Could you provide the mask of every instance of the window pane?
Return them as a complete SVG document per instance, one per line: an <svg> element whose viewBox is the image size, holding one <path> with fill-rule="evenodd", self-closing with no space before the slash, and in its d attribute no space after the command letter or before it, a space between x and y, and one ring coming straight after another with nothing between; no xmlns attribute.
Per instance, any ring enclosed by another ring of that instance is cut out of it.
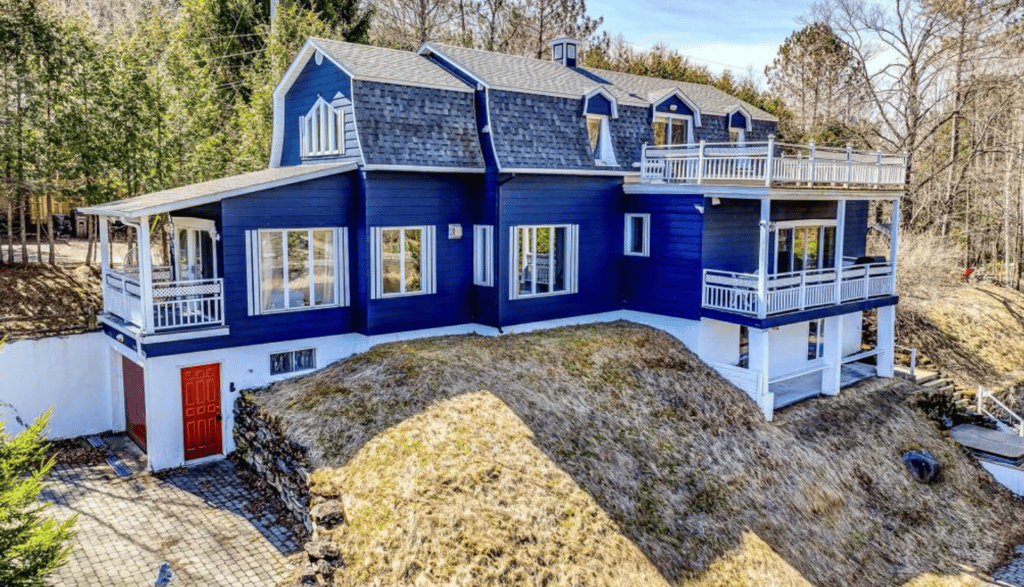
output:
<svg viewBox="0 0 1024 587"><path fill-rule="evenodd" d="M792 271L791 262L791 241L792 229L779 229L777 232L777 273L786 273Z"/></svg>
<svg viewBox="0 0 1024 587"><path fill-rule="evenodd" d="M397 229L384 229L382 233L382 259L383 293L401 293L401 231Z"/></svg>
<svg viewBox="0 0 1024 587"><path fill-rule="evenodd" d="M329 305L335 303L335 254L334 231L328 230L316 230L314 234L313 252L314 256L313 293L313 305Z"/></svg>
<svg viewBox="0 0 1024 587"><path fill-rule="evenodd" d="M287 373L292 372L292 353L288 352L283 353L270 354L270 361L271 365L270 370L272 375Z"/></svg>
<svg viewBox="0 0 1024 587"><path fill-rule="evenodd" d="M288 247L288 290L287 307L292 308L305 307L310 305L310 282L309 231L287 231Z"/></svg>
<svg viewBox="0 0 1024 587"><path fill-rule="evenodd" d="M820 320L814 320L809 323L808 346L808 351L807 356L808 360L813 360L823 356L824 332L824 321Z"/></svg>
<svg viewBox="0 0 1024 587"><path fill-rule="evenodd" d="M534 230L536 240L534 265L536 273L535 277L536 285L536 293L546 293L550 291L550 286L551 280L550 271L552 259L551 256L551 229L547 227L539 227Z"/></svg>
<svg viewBox="0 0 1024 587"><path fill-rule="evenodd" d="M314 349L307 349L303 350L295 351L293 359L293 366L295 371L308 370L315 368L315 353Z"/></svg>
<svg viewBox="0 0 1024 587"><path fill-rule="evenodd" d="M530 294L533 290L533 279L534 271L532 250L533 246L532 238L533 230L526 228L520 228L518 235L518 249L516 253L518 272L519 290L521 294Z"/></svg>
<svg viewBox="0 0 1024 587"><path fill-rule="evenodd" d="M568 252L566 244L566 235L567 229L564 227L554 228L554 249L552 250L550 258L554 264L554 282L552 291L563 291L567 290L566 277L567 258Z"/></svg>
<svg viewBox="0 0 1024 587"><path fill-rule="evenodd" d="M639 216L635 216L631 218L630 253L643 254L644 218Z"/></svg>
<svg viewBox="0 0 1024 587"><path fill-rule="evenodd" d="M822 267L829 268L835 267L835 257L836 231L835 227L830 226L824 228L824 235L822 259Z"/></svg>
<svg viewBox="0 0 1024 587"><path fill-rule="evenodd" d="M653 126L653 145L664 145L668 144L668 120L665 118L655 118Z"/></svg>
<svg viewBox="0 0 1024 587"><path fill-rule="evenodd" d="M587 126L589 141L589 145L592 153L595 159L600 159L601 157L599 150L599 142L601 131L602 119L597 117L587 117Z"/></svg>
<svg viewBox="0 0 1024 587"><path fill-rule="evenodd" d="M405 229L405 246L405 292L417 292L422 291L422 270L421 261L422 229Z"/></svg>
<svg viewBox="0 0 1024 587"><path fill-rule="evenodd" d="M197 238L197 265L197 278L204 279L211 279L216 277L214 270L214 260L215 250L212 235L207 231L204 230L196 232Z"/></svg>
<svg viewBox="0 0 1024 587"><path fill-rule="evenodd" d="M688 143L687 128L687 121L684 119L672 119L671 130L672 131L671 144L679 145Z"/></svg>
<svg viewBox="0 0 1024 587"><path fill-rule="evenodd" d="M260 250L261 301L262 311L284 309L284 254L283 256L281 233L263 233L259 234Z"/></svg>

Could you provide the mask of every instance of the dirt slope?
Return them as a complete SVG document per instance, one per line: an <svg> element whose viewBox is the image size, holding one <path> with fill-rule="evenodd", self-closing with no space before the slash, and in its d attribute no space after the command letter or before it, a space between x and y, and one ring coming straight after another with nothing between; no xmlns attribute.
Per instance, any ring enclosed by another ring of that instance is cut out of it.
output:
<svg viewBox="0 0 1024 587"><path fill-rule="evenodd" d="M82 266L75 268L42 264L30 264L26 266L0 265L0 338L6 336L8 340L58 334L69 334L94 328L95 324L86 314L90 309L94 315L103 308L98 269Z"/></svg>
<svg viewBox="0 0 1024 587"><path fill-rule="evenodd" d="M1009 554L1008 545L1020 541L1024 509L908 403L909 385L877 380L846 391L841 397L807 402L781 413L774 424L765 423L743 393L726 384L669 335L645 327L618 323L495 338L455 337L385 345L304 378L278 384L251 396L263 409L280 417L290 438L308 445L318 466L312 477L314 492L342 499L348 523L334 532L346 565L334 576L337 585L897 585L976 585L959 565L989 570ZM945 466L940 483L924 486L911 481L898 457L906 450L924 448L934 453Z"/></svg>

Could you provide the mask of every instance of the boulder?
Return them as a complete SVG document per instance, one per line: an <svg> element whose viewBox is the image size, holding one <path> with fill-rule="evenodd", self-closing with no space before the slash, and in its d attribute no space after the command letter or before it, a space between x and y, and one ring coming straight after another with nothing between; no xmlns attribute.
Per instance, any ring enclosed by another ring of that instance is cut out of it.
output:
<svg viewBox="0 0 1024 587"><path fill-rule="evenodd" d="M902 455L902 459L908 471L915 480L921 483L930 483L936 480L941 469L941 465L933 455L926 451L909 451Z"/></svg>
<svg viewBox="0 0 1024 587"><path fill-rule="evenodd" d="M314 506L310 511L310 518L315 525L326 529L331 529L343 523L345 518L342 504L336 500L328 500Z"/></svg>

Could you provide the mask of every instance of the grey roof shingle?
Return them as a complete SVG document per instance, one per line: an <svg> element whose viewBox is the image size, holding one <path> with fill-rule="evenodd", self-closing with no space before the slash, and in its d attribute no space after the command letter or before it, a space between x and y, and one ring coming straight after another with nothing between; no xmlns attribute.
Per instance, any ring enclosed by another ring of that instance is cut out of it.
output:
<svg viewBox="0 0 1024 587"><path fill-rule="evenodd" d="M482 171L485 165L476 124L473 93L454 93L449 90L356 80L353 84L355 99L355 109L363 155L367 164L418 166L442 168L476 168Z"/></svg>
<svg viewBox="0 0 1024 587"><path fill-rule="evenodd" d="M710 86L583 67L571 68L552 61L503 54L428 42L426 47L450 59L470 72L493 89L571 98L578 98L598 87L604 88L614 96L620 105L649 106L652 101L677 88L693 101L704 114L724 115L740 104L756 119L776 121L776 117L737 98Z"/></svg>
<svg viewBox="0 0 1024 587"><path fill-rule="evenodd" d="M272 187L290 184L353 170L357 165L352 162L278 167L150 193L135 197L81 209L82 213L131 218L135 218L186 208Z"/></svg>
<svg viewBox="0 0 1024 587"><path fill-rule="evenodd" d="M310 41L332 59L340 64L358 80L390 83L446 89L454 91L471 93L472 89L442 67L412 52L316 38L311 38Z"/></svg>

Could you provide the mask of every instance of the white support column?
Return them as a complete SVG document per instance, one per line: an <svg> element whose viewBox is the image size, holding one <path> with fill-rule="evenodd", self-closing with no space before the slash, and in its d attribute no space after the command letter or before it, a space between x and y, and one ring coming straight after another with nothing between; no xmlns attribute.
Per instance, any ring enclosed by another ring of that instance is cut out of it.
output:
<svg viewBox="0 0 1024 587"><path fill-rule="evenodd" d="M153 333L153 278L150 239L149 216L144 216L139 219L138 241L139 277L142 323L142 333Z"/></svg>
<svg viewBox="0 0 1024 587"><path fill-rule="evenodd" d="M762 319L766 317L768 304L767 291L768 255L770 231L770 213L771 201L767 199L761 199L760 204L760 239L758 263L758 317Z"/></svg>
<svg viewBox="0 0 1024 587"><path fill-rule="evenodd" d="M892 267L891 294L896 295L897 260L900 218L900 200L897 199L892 201L892 208L890 234L890 262Z"/></svg>
<svg viewBox="0 0 1024 587"><path fill-rule="evenodd" d="M896 315L896 305L892 305L877 308L877 348L879 352L877 356L877 375L881 377L893 377L895 327Z"/></svg>
<svg viewBox="0 0 1024 587"><path fill-rule="evenodd" d="M105 276L110 268L110 253L109 246L108 223L107 217L102 215L98 217L98 227L100 243L101 273L105 284Z"/></svg>
<svg viewBox="0 0 1024 587"><path fill-rule="evenodd" d="M845 227L846 201L841 199L837 204L837 208L835 238L835 253L834 266L836 270L835 295L835 304L840 304L842 300L842 282L843 266Z"/></svg>
<svg viewBox="0 0 1024 587"><path fill-rule="evenodd" d="M749 369L759 374L759 380L755 400L767 421L772 421L774 408L774 395L770 390L770 331L752 328L748 328L748 337Z"/></svg>
<svg viewBox="0 0 1024 587"><path fill-rule="evenodd" d="M822 373L822 393L826 395L838 395L841 387L841 373L843 353L843 316L837 316L824 319L824 341L823 358L828 366Z"/></svg>

